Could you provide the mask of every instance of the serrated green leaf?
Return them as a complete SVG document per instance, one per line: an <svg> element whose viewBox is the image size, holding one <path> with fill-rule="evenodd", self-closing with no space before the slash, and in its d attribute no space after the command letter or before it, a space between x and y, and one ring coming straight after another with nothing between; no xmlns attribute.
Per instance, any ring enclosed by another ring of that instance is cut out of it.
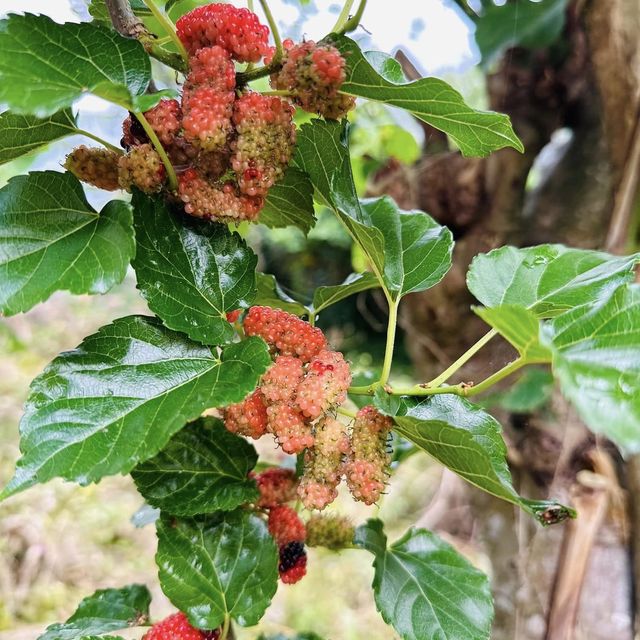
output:
<svg viewBox="0 0 640 640"><path fill-rule="evenodd" d="M350 296L360 292L379 287L379 283L376 277L371 273L368 272L360 274L354 273L348 276L341 284L332 286L322 286L317 288L314 293L312 306L315 313L318 313L332 305Z"/></svg>
<svg viewBox="0 0 640 640"><path fill-rule="evenodd" d="M141 316L131 316L117 320L85 339L77 349L61 354L33 381L20 428L22 457L18 463L15 476L0 495L0 500L34 485L58 477L86 484L117 473L127 473L139 463L157 454L186 422L199 416L206 408L224 406L241 400L253 389L271 361L265 343L259 339L252 338L227 346L219 357L208 348L164 327L158 319Z"/></svg>
<svg viewBox="0 0 640 640"><path fill-rule="evenodd" d="M41 148L54 141L76 133L77 129L76 122L71 110L67 109L56 113L49 117L41 119L33 116L15 114L8 111L0 114L0 164L4 163Z"/></svg>
<svg viewBox="0 0 640 640"><path fill-rule="evenodd" d="M521 358L529 363L543 363L551 361L551 351L540 342L540 320L532 311L524 307L513 305L502 305L494 308L478 307L474 308L475 313L496 330L517 350Z"/></svg>
<svg viewBox="0 0 640 640"><path fill-rule="evenodd" d="M286 172L283 179L271 188L266 198L264 207L261 212L259 222L270 228L280 228L290 226L298 227L306 234L312 229L316 221L313 203L313 188L307 175L294 167L289 167Z"/></svg>
<svg viewBox="0 0 640 640"><path fill-rule="evenodd" d="M605 299L623 283L634 281L634 265L640 260L640 254L620 257L596 251L568 248L561 245L542 245L528 248L502 247L485 254L479 254L472 260L467 277L468 288L485 307L497 307L503 305L518 305L531 310L539 318L553 317L579 306Z"/></svg>
<svg viewBox="0 0 640 640"><path fill-rule="evenodd" d="M152 311L159 316L167 327L183 332L193 339L206 344L219 344L230 341L234 335L233 328L226 318L226 312L249 306L256 294L256 271L257 257L238 234L230 232L227 226L198 220L171 212L162 199L152 199L138 192L133 199L137 249L132 265L136 271L138 286Z"/></svg>
<svg viewBox="0 0 640 640"><path fill-rule="evenodd" d="M451 546L433 533L424 529L412 529L388 548L381 520L370 520L356 530L356 543L375 556L373 587L377 608L385 621L393 627L403 640L445 639L450 640L487 640L490 636L493 613L493 602L487 576L474 567Z"/></svg>
<svg viewBox="0 0 640 640"><path fill-rule="evenodd" d="M401 82L395 66L390 67L387 59L379 58L386 66L386 71L383 75L371 64L372 56L365 57L356 43L345 36L332 34L326 39L337 47L346 59L347 77L341 88L342 92L380 102L407 110L432 126L448 134L457 145L465 156L487 156L490 152L506 147L511 147L519 151L524 151L523 145L514 132L508 116L493 112L476 110L468 106L461 95L447 83L437 78L424 78L411 82Z"/></svg>
<svg viewBox="0 0 640 640"><path fill-rule="evenodd" d="M43 118L69 106L85 93L91 93L127 108L134 104L134 97L143 94L147 89L151 75L150 61L142 45L134 39L126 38L102 25L93 23L74 23L58 24L45 15L11 15L0 23L0 103L5 103L13 113L34 115Z"/></svg>
<svg viewBox="0 0 640 640"><path fill-rule="evenodd" d="M37 640L88 640L92 637L99 636L108 632L146 624L149 619L149 607L151 600L151 595L145 586L135 584L119 589L111 589L99 590L82 601L74 613L66 622L50 625L41 636ZM107 640L114 636L106 636Z"/></svg>
<svg viewBox="0 0 640 640"><path fill-rule="evenodd" d="M436 395L423 399L393 397L381 391L374 399L375 405L385 414L393 417L396 431L402 436L414 443L448 468L475 486L497 497L519 506L539 519L545 525L544 514L547 510L557 511L559 520L573 515L571 510L552 501L532 501L521 498L512 485L511 477L506 460L506 447L501 434L501 428L497 420L478 406L452 394Z"/></svg>
<svg viewBox="0 0 640 640"><path fill-rule="evenodd" d="M640 453L640 284L619 287L608 300L591 306L588 310L576 309L557 318L546 328L545 337L553 353L553 370L560 383L563 394L569 398L586 424L594 431L609 438L627 454Z"/></svg>
<svg viewBox="0 0 640 640"><path fill-rule="evenodd" d="M438 283L451 267L453 244L453 238L451 232L422 211L406 211L399 209L392 199L386 196L379 198L362 201L362 208L365 218L370 225L379 229L384 238L384 280L393 298L398 298L412 292L424 291Z"/></svg>
<svg viewBox="0 0 640 640"><path fill-rule="evenodd" d="M475 38L482 57L482 63L485 67L498 58L506 49L517 46L532 49L539 49L547 47L555 43L563 31L568 0L518 0L499 6L489 3L476 22Z"/></svg>
<svg viewBox="0 0 640 640"><path fill-rule="evenodd" d="M281 309L295 315L299 316L308 315L309 311L303 304L295 300L286 294L279 285L273 275L262 273L257 273L257 294L253 304L260 305Z"/></svg>
<svg viewBox="0 0 640 640"><path fill-rule="evenodd" d="M211 513L218 510L230 511L245 503L255 501L259 495L255 482L248 478L248 474L254 467L257 461L257 454L253 446L244 439L228 431L220 420L212 418L200 418L179 431L155 457L140 464L132 470L131 474L139 491L149 504L160 509L165 513L181 516L190 516Z"/></svg>
<svg viewBox="0 0 640 640"><path fill-rule="evenodd" d="M163 518L158 524L158 551L156 557L162 590L173 604L186 614L193 626L210 630L219 627L226 618L232 618L243 626L254 625L260 620L276 591L278 574L278 551L263 519L242 509L231 512L221 512L205 518L178 520Z"/></svg>
<svg viewBox="0 0 640 640"><path fill-rule="evenodd" d="M67 290L75 294L103 294L125 277L128 264L135 251L131 207L123 201L111 201L98 213L88 204L79 181L70 174L47 171L14 177L0 192L0 310L8 315L26 311L58 290Z"/></svg>

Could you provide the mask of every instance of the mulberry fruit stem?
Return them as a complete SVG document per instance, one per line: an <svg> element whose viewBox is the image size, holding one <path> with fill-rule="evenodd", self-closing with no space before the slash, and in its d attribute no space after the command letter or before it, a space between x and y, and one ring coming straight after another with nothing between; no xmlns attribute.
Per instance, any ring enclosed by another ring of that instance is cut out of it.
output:
<svg viewBox="0 0 640 640"><path fill-rule="evenodd" d="M148 137L161 159L167 172L168 185L171 191L176 191L178 187L177 177L174 169L157 135L142 112L133 112L133 113L144 129Z"/></svg>
<svg viewBox="0 0 640 640"><path fill-rule="evenodd" d="M153 0L143 0L144 3L168 34L178 51L185 64L188 65L189 56L184 46L176 34L175 26L165 13L163 12Z"/></svg>
<svg viewBox="0 0 640 640"><path fill-rule="evenodd" d="M123 155L123 150L117 147L93 133L79 128L72 129L75 134L81 135L91 139L97 142L102 145L106 148L120 155Z"/></svg>
<svg viewBox="0 0 640 640"><path fill-rule="evenodd" d="M274 39L275 48L275 52L272 59L271 64L278 65L282 59L283 55L283 47L277 24L273 16L266 0L259 0Z"/></svg>

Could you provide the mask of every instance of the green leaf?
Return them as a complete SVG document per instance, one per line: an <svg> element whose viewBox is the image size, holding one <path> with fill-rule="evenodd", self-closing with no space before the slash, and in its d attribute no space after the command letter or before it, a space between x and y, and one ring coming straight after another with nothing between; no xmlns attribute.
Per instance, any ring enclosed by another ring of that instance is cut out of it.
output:
<svg viewBox="0 0 640 640"><path fill-rule="evenodd" d="M475 486L497 497L519 506L539 519L542 524L546 524L545 513L549 510L560 511L558 517L564 519L573 515L570 509L549 501L532 501L521 498L513 487L506 459L506 447L502 438L500 425L495 418L477 406L460 397L450 394L435 395L421 400L403 397L393 397L381 391L373 401L382 412L393 417L397 433L414 443L448 468Z"/></svg>
<svg viewBox="0 0 640 640"><path fill-rule="evenodd" d="M561 245L542 245L523 249L507 246L476 256L471 263L467 277L468 288L485 307L497 307L503 305L518 305L531 310L539 318L553 317L579 306L601 299L605 299L622 283L634 281L634 265L640 260L640 254L623 257L618 257L595 251L568 248Z"/></svg>
<svg viewBox="0 0 640 640"><path fill-rule="evenodd" d="M0 309L8 315L26 311L58 290L67 290L75 294L103 294L125 277L128 264L135 251L131 208L126 202L116 200L108 203L99 214L89 206L79 181L70 174L47 171L14 177L0 192Z"/></svg>
<svg viewBox="0 0 640 640"><path fill-rule="evenodd" d="M341 88L343 92L407 110L417 117L449 135L465 156L485 156L498 149L511 147L521 152L525 149L513 130L508 116L493 112L476 110L468 106L461 95L446 82L435 78L425 78L411 82L401 82L393 67L382 75L371 63L371 56L365 57L356 43L345 36L331 34L327 40L338 48L347 61L347 77Z"/></svg>
<svg viewBox="0 0 640 640"><path fill-rule="evenodd" d="M298 316L308 315L309 311L303 304L295 300L286 294L281 288L272 274L257 273L257 294L253 304L260 305L281 309Z"/></svg>
<svg viewBox="0 0 640 640"><path fill-rule="evenodd" d="M219 510L231 510L245 503L255 501L259 495L255 482L248 478L248 474L254 467L257 461L255 448L244 439L229 432L220 421L212 418L201 418L179 431L155 457L140 464L131 473L138 489L147 502L167 513L183 516L190 516L209 513Z"/></svg>
<svg viewBox="0 0 640 640"><path fill-rule="evenodd" d="M438 283L451 267L453 244L453 238L451 232L422 211L406 211L399 209L392 199L386 196L379 198L362 201L362 209L369 224L379 229L384 238L384 279L388 290L394 299L412 292L424 291Z"/></svg>
<svg viewBox="0 0 640 640"><path fill-rule="evenodd" d="M111 631L148 624L149 616L149 607L151 600L151 595L145 586L135 584L119 589L108 589L96 591L93 595L83 599L73 615L64 623L57 623L49 626L37 640L89 640L90 637L99 636Z"/></svg>
<svg viewBox="0 0 640 640"><path fill-rule="evenodd" d="M162 199L151 199L138 192L133 199L137 252L132 264L136 272L138 285L151 310L159 316L167 327L186 333L192 339L208 344L219 344L230 341L234 335L233 328L226 318L226 312L248 306L256 295L256 271L257 257L238 234L230 232L227 226L198 220L171 212Z"/></svg>
<svg viewBox="0 0 640 640"><path fill-rule="evenodd" d="M156 557L162 590L173 604L186 614L194 626L206 629L218 628L227 617L235 620L242 626L254 625L260 620L276 591L278 574L278 551L263 519L242 509L231 512L220 512L206 518L179 520L163 518L158 524L158 551Z"/></svg>
<svg viewBox="0 0 640 640"><path fill-rule="evenodd" d="M323 286L319 287L315 290L312 304L314 312L318 313L330 306L350 296L360 292L379 287L379 283L376 277L370 272L360 274L354 273L348 276L341 284L332 286Z"/></svg>
<svg viewBox="0 0 640 640"><path fill-rule="evenodd" d="M271 361L265 343L260 339L251 338L224 348L220 358L208 348L189 340L186 336L166 329L157 319L131 315L115 321L84 340L77 349L61 354L33 381L20 428L22 456L13 479L0 495L1 500L35 484L59 477L85 484L97 481L107 475L130 472L138 463L156 455L186 422L199 416L204 409L239 402L253 389Z"/></svg>
<svg viewBox="0 0 640 640"><path fill-rule="evenodd" d="M376 605L386 623L392 625L403 640L445 639L450 640L487 640L490 636L493 613L493 602L487 576L473 566L450 545L433 533L424 529L412 529L388 548L381 520L370 520L356 530L355 543L375 555L373 586Z"/></svg>
<svg viewBox="0 0 640 640"><path fill-rule="evenodd" d="M498 58L505 50L516 46L532 49L539 49L547 47L555 43L563 32L566 9L568 0L541 0L534 2L530 0L517 0L500 6L489 3L484 9L476 24L475 38L482 57L482 63L485 67Z"/></svg>
<svg viewBox="0 0 640 640"><path fill-rule="evenodd" d="M573 403L581 417L592 430L609 438L627 454L640 453L640 285L621 286L607 301L593 305L586 311L578 309L560 316L545 331L547 341L553 352L553 372L560 382L562 391Z"/></svg>
<svg viewBox="0 0 640 640"><path fill-rule="evenodd" d="M149 59L141 44L134 39L123 37L111 29L95 23L74 23L58 24L46 16L11 14L7 19L0 21L0 103L5 103L14 113L35 115L43 118L69 106L85 93L91 93L127 108L132 106L135 96L143 94L147 88L152 74Z"/></svg>
<svg viewBox="0 0 640 640"><path fill-rule="evenodd" d="M496 330L517 350L521 358L530 363L545 363L551 361L551 351L540 342L540 320L533 312L526 308L514 305L502 305L494 308L474 307L475 313Z"/></svg>
<svg viewBox="0 0 640 640"><path fill-rule="evenodd" d="M0 164L4 163L41 148L54 141L76 133L77 129L75 118L69 108L56 113L49 117L41 119L33 116L15 114L8 111L0 114Z"/></svg>
<svg viewBox="0 0 640 640"><path fill-rule="evenodd" d="M306 235L316 223L313 202L313 188L306 174L291 166L286 172L283 179L271 188L266 198L264 207L261 212L259 222L270 228L279 228L289 226L299 227Z"/></svg>

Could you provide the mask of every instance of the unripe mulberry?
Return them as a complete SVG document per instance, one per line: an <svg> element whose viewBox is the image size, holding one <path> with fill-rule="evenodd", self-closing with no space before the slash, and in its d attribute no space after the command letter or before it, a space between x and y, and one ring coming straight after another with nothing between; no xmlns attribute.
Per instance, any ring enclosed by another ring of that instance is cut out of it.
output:
<svg viewBox="0 0 640 640"><path fill-rule="evenodd" d="M268 528L271 535L279 546L285 545L291 542L304 542L306 536L306 532L304 523L300 518L295 510L288 506L284 505L279 505L270 509L268 519Z"/></svg>
<svg viewBox="0 0 640 640"><path fill-rule="evenodd" d="M314 439L311 427L304 420L303 416L297 409L286 403L275 403L267 407L268 425L269 432L274 434L278 443L282 448L284 452L291 454L296 454L301 452L306 448L313 446Z"/></svg>
<svg viewBox="0 0 640 640"><path fill-rule="evenodd" d="M277 353L300 358L303 362L307 362L328 346L321 330L291 314L281 310L263 306L255 306L250 308L244 321L245 335L252 336L256 335L262 337L271 349Z"/></svg>
<svg viewBox="0 0 640 640"><path fill-rule="evenodd" d="M326 412L332 406L342 404L346 399L347 391L351 382L351 377L349 365L344 359L342 353L328 350L323 350L313 357L309 364L307 374L299 386L296 401L304 415L309 418L314 419Z"/></svg>
<svg viewBox="0 0 640 640"><path fill-rule="evenodd" d="M290 91L293 95L295 102L306 111L318 114L330 119L339 119L345 116L347 112L355 106L355 98L341 95L339 91L345 79L345 60L337 49L329 44L307 41L294 46L285 53L282 69L270 79L274 89Z"/></svg>
<svg viewBox="0 0 640 640"><path fill-rule="evenodd" d="M237 136L232 143L233 152L231 163L236 175L240 190L247 195L266 195L270 187L282 178L292 156L295 145L295 126L293 122L293 107L282 99L274 96L266 96L253 92L243 94L235 103L233 117Z"/></svg>
<svg viewBox="0 0 640 640"><path fill-rule="evenodd" d="M180 104L175 100L163 99L156 106L144 113L146 119L164 147L170 147L174 142L181 128L182 114Z"/></svg>
<svg viewBox="0 0 640 640"><path fill-rule="evenodd" d="M284 584L292 584L296 583L306 575L307 555L304 546L301 542L292 542L281 547L279 553L279 564L278 568L280 578Z"/></svg>
<svg viewBox="0 0 640 640"><path fill-rule="evenodd" d="M393 424L391 419L381 414L372 406L366 406L357 413L351 436L351 457L345 468L346 480L353 497L370 505L376 502L384 489L387 471L390 461L390 457L386 450L387 438Z"/></svg>
<svg viewBox="0 0 640 640"><path fill-rule="evenodd" d="M133 186L148 194L156 193L162 189L166 179L166 170L159 155L149 143L143 145L132 147L127 155L119 157L119 182L122 189L130 191Z"/></svg>
<svg viewBox="0 0 640 640"><path fill-rule="evenodd" d="M108 149L89 147L82 145L75 149L67 156L64 167L80 180L101 189L111 191L119 189L118 172L118 163L121 156L114 151Z"/></svg>
<svg viewBox="0 0 640 640"><path fill-rule="evenodd" d="M179 195L184 204L185 212L196 217L215 221L236 223L244 220L251 221L256 219L264 203L262 198L246 196L237 193L236 189L230 182L221 187L212 184L203 177L194 169L188 169L179 175L178 179Z"/></svg>
<svg viewBox="0 0 640 640"><path fill-rule="evenodd" d="M198 50L190 59L190 71L186 79L185 87L208 86L217 91L224 92L234 91L236 84L235 68L227 51L219 46L210 46Z"/></svg>
<svg viewBox="0 0 640 640"><path fill-rule="evenodd" d="M177 34L187 50L192 55L200 48L218 45L228 51L233 58L241 62L258 62L268 50L268 41L269 31L267 26L261 24L256 14L244 8L237 8L229 4L221 3L205 5L197 8L186 14L177 20L176 27Z"/></svg>
<svg viewBox="0 0 640 640"><path fill-rule="evenodd" d="M266 433L267 427L267 412L262 393L258 388L240 403L231 405L225 408L223 413L225 427L231 432L257 439Z"/></svg>
<svg viewBox="0 0 640 640"><path fill-rule="evenodd" d="M260 495L257 506L265 508L269 508L284 504L295 499L298 481L293 470L275 467L266 470L254 476Z"/></svg>
<svg viewBox="0 0 640 640"><path fill-rule="evenodd" d="M304 375L303 364L299 358L281 355L276 357L274 364L269 368L262 378L261 387L263 393L267 401L272 403L277 402L288 402L292 400Z"/></svg>
<svg viewBox="0 0 640 640"><path fill-rule="evenodd" d="M306 544L310 547L323 547L334 550L352 547L355 533L355 527L348 518L338 515L328 514L330 515L313 515L306 523Z"/></svg>
<svg viewBox="0 0 640 640"><path fill-rule="evenodd" d="M298 494L306 508L322 510L337 497L337 487L341 478L343 467L343 456L349 452L349 443L342 424L329 415L316 426L314 447L305 453L305 463L304 472L298 488Z"/></svg>
<svg viewBox="0 0 640 640"><path fill-rule="evenodd" d="M215 638L217 631L203 631L192 627L187 618L182 612L178 612L153 625L147 633L143 636L143 640L207 640Z"/></svg>
<svg viewBox="0 0 640 640"><path fill-rule="evenodd" d="M197 147L206 151L212 152L221 150L226 145L228 137L232 130L231 120L233 109L234 96L233 92L221 92L211 87L204 85L183 92L183 133L185 140Z"/></svg>
<svg viewBox="0 0 640 640"><path fill-rule="evenodd" d="M130 112L123 122L122 128L123 132L123 136L121 140L121 146L126 150L130 149L131 147L140 145L151 142L150 141L147 134L139 120Z"/></svg>

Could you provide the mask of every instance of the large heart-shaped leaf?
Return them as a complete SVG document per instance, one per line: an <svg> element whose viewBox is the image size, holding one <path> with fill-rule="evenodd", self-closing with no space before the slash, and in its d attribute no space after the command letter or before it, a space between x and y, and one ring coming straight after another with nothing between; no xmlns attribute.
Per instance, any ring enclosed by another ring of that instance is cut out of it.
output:
<svg viewBox="0 0 640 640"><path fill-rule="evenodd" d="M171 514L189 516L209 513L219 510L231 510L245 503L256 500L259 495L255 482L247 478L257 461L255 448L244 439L227 431L221 421L211 418L202 418L190 424L173 436L167 445L154 457L138 465L131 473L138 489L149 504Z"/></svg>
<svg viewBox="0 0 640 640"><path fill-rule="evenodd" d="M440 225L428 215L420 211L405 211L400 209L389 196L362 201L362 209L366 219L370 225L379 229L384 238L384 278L387 289L395 299L408 293L426 290L439 282L451 267L453 244L452 234L447 228Z"/></svg>
<svg viewBox="0 0 640 640"><path fill-rule="evenodd" d="M307 175L295 167L289 167L282 180L271 188L265 200L264 207L260 213L259 222L270 228L280 228L288 226L294 226L300 228L306 235L316 223L313 201L313 188Z"/></svg>
<svg viewBox="0 0 640 640"><path fill-rule="evenodd" d="M572 402L587 425L595 432L604 434L628 454L640 452L640 285L621 286L606 302L593 305L587 310L579 309L562 315L546 328L546 338L553 352L553 371L560 382L562 391Z"/></svg>
<svg viewBox="0 0 640 640"><path fill-rule="evenodd" d="M124 201L111 201L98 214L87 202L79 182L72 174L47 171L14 177L0 192L0 310L9 315L25 311L49 297L56 290L67 290L75 294L104 293L124 278L128 264L135 251L131 209Z"/></svg>
<svg viewBox="0 0 640 640"><path fill-rule="evenodd" d="M258 258L237 233L232 233L226 225L209 223L170 212L164 201L151 199L137 192L133 198L137 247L136 256L132 263L137 275L138 286L152 311L158 315L169 328L183 332L193 339L208 344L218 344L229 341L235 334L226 317L226 312L248 306L256 294L255 269Z"/></svg>
<svg viewBox="0 0 640 640"><path fill-rule="evenodd" d="M211 349L189 340L186 336L166 329L157 319L140 316L131 316L117 320L84 340L77 349L61 354L33 381L20 428L22 457L18 464L14 478L0 495L1 499L56 476L84 484L97 481L107 475L129 472L140 462L154 456L187 421L194 419L206 408L238 402L253 389L271 361L264 341L252 338L226 347L219 358Z"/></svg>
<svg viewBox="0 0 640 640"><path fill-rule="evenodd" d="M561 245L542 245L528 248L503 247L475 257L470 266L467 278L468 288L482 304L488 307L495 307L506 304L517 305L528 308L541 318L552 317L578 306L588 304L599 299L606 299L620 284L634 280L634 266L640 258L638 254L631 256L619 257L596 251L568 248Z"/></svg>
<svg viewBox="0 0 640 640"><path fill-rule="evenodd" d="M396 432L415 444L458 475L488 493L519 506L539 519L542 524L560 521L574 515L571 510L554 502L528 500L519 496L512 484L510 472L506 460L506 447L502 437L500 423L481 408L458 396L451 394L436 395L423 399L392 397L381 391L374 399L376 406L384 413L393 417Z"/></svg>
<svg viewBox="0 0 640 640"><path fill-rule="evenodd" d="M0 22L0 103L4 103L15 113L45 117L69 106L85 93L91 93L127 108L136 109L136 96L144 94L151 77L150 61L142 45L135 39L123 37L113 30L95 23L74 23L58 24L45 15L12 15Z"/></svg>
<svg viewBox="0 0 640 640"><path fill-rule="evenodd" d="M341 284L337 285L319 287L315 290L313 298L313 309L317 313L338 302L354 294L381 286L376 277L370 272L359 274L352 274L345 279Z"/></svg>
<svg viewBox="0 0 640 640"><path fill-rule="evenodd" d="M381 520L370 520L356 530L355 543L373 554L375 572L373 586L376 605L384 620L393 627L403 640L487 640L490 636L493 613L493 602L487 576L474 567L450 545L433 533L424 529L412 529L388 548Z"/></svg>
<svg viewBox="0 0 640 640"><path fill-rule="evenodd" d="M565 14L568 0L517 0L497 6L490 2L484 4L482 14L476 22L475 39L481 54L483 65L488 65L507 49L516 46L535 49L551 46L561 35L565 22Z"/></svg>
<svg viewBox="0 0 640 640"><path fill-rule="evenodd" d="M147 588L141 585L132 585L119 589L111 589L99 590L92 595L82 600L75 612L66 622L50 625L41 636L37 640L84 640L94 636L100 636L111 631L147 624L149 619L149 607L151 600L151 596Z"/></svg>
<svg viewBox="0 0 640 640"><path fill-rule="evenodd" d="M206 629L218 628L225 620L233 619L243 626L254 625L260 620L276 591L278 574L278 551L263 519L243 509L230 512L221 512L205 518L178 520L163 518L158 523L158 551L156 556L161 586L165 594L180 610L184 611L194 626Z"/></svg>
<svg viewBox="0 0 640 640"><path fill-rule="evenodd" d="M7 162L40 148L54 141L73 134L77 132L76 122L71 110L66 109L44 118L38 118L34 116L14 114L8 111L0 114L0 164Z"/></svg>
<svg viewBox="0 0 640 640"><path fill-rule="evenodd" d="M460 93L438 78L424 78L411 82L400 82L399 64L380 54L375 58L364 55L357 44L346 36L332 34L326 39L340 50L347 62L347 77L341 88L342 92L404 109L436 128L447 133L458 146L464 156L487 156L490 152L509 146L523 152L523 145L514 132L508 116L493 112L476 110L467 105ZM384 63L382 68L373 67L372 62L377 64Z"/></svg>

